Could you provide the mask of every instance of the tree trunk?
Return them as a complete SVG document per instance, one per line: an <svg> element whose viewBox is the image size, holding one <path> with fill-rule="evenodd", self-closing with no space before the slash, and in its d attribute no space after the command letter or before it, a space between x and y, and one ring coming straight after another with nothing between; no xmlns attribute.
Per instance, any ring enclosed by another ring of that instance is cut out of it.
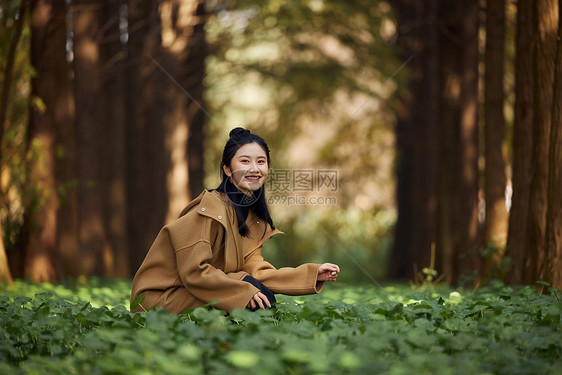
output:
<svg viewBox="0 0 562 375"><path fill-rule="evenodd" d="M528 230L527 247L530 251L530 260L525 264L530 266L524 271L527 278L522 281L526 283L534 283L538 280L548 280L546 265L548 257L545 240L549 162L548 157L549 149L544 146L549 144L552 103L552 94L554 75L554 64L556 53L556 34L558 22L557 0L537 0L534 4L535 10L533 23L537 39L534 51L534 63L533 68L535 77L533 91L534 98L533 103L534 108L533 131L533 146L531 155L532 175L528 216Z"/></svg>
<svg viewBox="0 0 562 375"><path fill-rule="evenodd" d="M203 81L205 69L206 46L204 29L205 21L204 0L162 0L160 4L159 11L162 28L162 48L161 61L156 61L160 68L159 77L163 83L161 87L164 108L163 113L163 123L165 127L165 142L169 168L166 180L167 193L169 200L166 217L166 223L174 220L186 203L199 194L202 187L203 173L203 129L204 115L202 110L203 100ZM197 190L190 192L190 186Z"/></svg>
<svg viewBox="0 0 562 375"><path fill-rule="evenodd" d="M439 2L440 48L440 88L441 99L440 110L440 148L438 188L437 240L436 244L438 268L448 283L456 283L461 273L470 271L478 268L475 253L478 237L477 214L478 202L477 198L478 188L477 96L478 92L478 2Z"/></svg>
<svg viewBox="0 0 562 375"><path fill-rule="evenodd" d="M25 276L35 281L56 281L59 277L57 258L57 212L59 205L56 189L55 174L55 151L56 127L71 120L71 92L67 83L69 79L69 68L66 58L66 3L61 0L39 0L31 2L31 63L37 74L32 80L32 95L42 101L44 107L35 100L30 112L29 137L29 147L32 159L29 169L29 184L35 191L34 197L27 207L28 215L27 219L28 235L25 246L26 261L25 266Z"/></svg>
<svg viewBox="0 0 562 375"><path fill-rule="evenodd" d="M8 260L4 245L3 236L3 229L1 219L0 222L0 282L9 284L13 284L13 280L8 263Z"/></svg>
<svg viewBox="0 0 562 375"><path fill-rule="evenodd" d="M128 62L127 129L128 180L127 194L132 203L128 206L129 232L131 251L131 270L136 271L162 225L176 218L181 210L193 195L199 194L202 184L203 170L202 147L203 142L202 89L206 51L204 28L205 19L203 1L187 0L168 0L160 2L158 9L153 1L129 1L129 26L130 32ZM190 192L190 186L197 188L197 192ZM196 177L192 181L191 174Z"/></svg>
<svg viewBox="0 0 562 375"><path fill-rule="evenodd" d="M507 235L508 214L505 203L505 196L506 182L504 148L505 136L504 97L503 87L504 75L505 26L505 0L488 0L486 4L486 40L485 63L485 95L484 110L485 148L485 200L486 204L484 237L485 245L493 245L497 252L490 259L486 260L485 273L498 268L503 256Z"/></svg>
<svg viewBox="0 0 562 375"><path fill-rule="evenodd" d="M438 59L437 30L435 24L437 1L393 1L392 5L398 17L398 36L397 43L403 50L402 57L404 61L414 55L407 67L409 74L408 86L412 93L411 97L407 92L400 95L397 113L399 113L396 129L398 154L397 163L398 182L397 186L398 216L389 266L389 278L399 278L416 279L423 268L429 266L431 254L431 247L435 239L436 177L436 169L438 149L436 144L438 101L438 74L437 65Z"/></svg>
<svg viewBox="0 0 562 375"><path fill-rule="evenodd" d="M103 1L82 1L78 0L73 3L74 13L74 59L76 111L76 127L77 135L78 199L79 243L81 274L87 276L104 275L104 253L108 245L104 221L104 206L105 202L102 159L105 153L102 149L104 142L103 128L106 119L105 114L107 109L104 104L102 88L103 72L103 59L101 48L103 13Z"/></svg>
<svg viewBox="0 0 562 375"><path fill-rule="evenodd" d="M68 120L59 122L56 131L57 147L60 151L57 159L56 172L56 179L60 200L60 205L58 213L58 226L57 241L60 263L61 274L65 276L76 277L80 275L82 259L80 254L78 208L77 146L75 116L74 83L69 74L69 78L63 82L68 96Z"/></svg>
<svg viewBox="0 0 562 375"><path fill-rule="evenodd" d="M28 4L28 0L22 0L14 28L13 36L11 39L6 62L0 96L0 171L2 171L3 157L3 138L6 120L8 113L8 105L10 92L12 85L13 71L17 48L23 29L24 22L26 18ZM0 282L13 283L12 275L9 267L7 255L4 242L4 234L2 224L2 212L5 206L4 193L0 187Z"/></svg>
<svg viewBox="0 0 562 375"><path fill-rule="evenodd" d="M191 7L193 14L191 25L193 30L189 44L189 50L184 68L186 69L186 74L185 87L192 97L189 101L187 109L188 131L187 151L188 171L188 199L192 199L199 195L203 188L204 172L204 130L205 118L203 110L205 103L203 96L203 81L205 77L205 61L208 54L206 39L205 27L207 15L205 12L205 0L197 0ZM177 212L173 213L177 216Z"/></svg>
<svg viewBox="0 0 562 375"><path fill-rule="evenodd" d="M559 1L558 8L558 33L556 45L556 52L553 94L549 155L548 194L547 209L546 232L546 244L548 257L547 262L546 280L558 289L562 289L562 177L562 7Z"/></svg>
<svg viewBox="0 0 562 375"><path fill-rule="evenodd" d="M512 269L510 277L511 284L520 284L526 281L526 261L532 250L527 248L528 241L527 216L529 211L530 191L532 176L531 156L533 142L533 89L534 85L533 54L535 42L533 28L533 18L534 8L532 0L518 1L517 9L515 79L515 92L512 169L513 173L512 181L513 189L509 221L508 238L506 251L508 256L512 259Z"/></svg>
<svg viewBox="0 0 562 375"><path fill-rule="evenodd" d="M127 210L128 234L130 253L130 271L136 272L162 224L164 223L167 209L167 200L164 194L165 188L167 166L162 162L161 151L164 147L162 126L159 115L156 90L157 82L164 80L151 58L157 58L160 42L160 24L158 14L157 2L153 0L128 0L128 29L129 35L126 68L126 109L127 113L126 124L127 141L126 146L127 184L126 188L128 201Z"/></svg>
<svg viewBox="0 0 562 375"><path fill-rule="evenodd" d="M101 136L105 139L102 163L104 172L101 178L104 182L104 218L105 230L108 240L103 259L104 263L104 275L111 277L125 278L130 277L126 215L127 211L126 186L126 141L124 64L126 56L126 50L121 41L119 12L123 3L119 1L104 2L102 13L104 21L101 48L103 59L103 65L102 88L105 112L105 120L103 124Z"/></svg>
<svg viewBox="0 0 562 375"><path fill-rule="evenodd" d="M15 24L12 39L11 37L3 78L0 96L0 166L2 162L2 146L5 123L7 116L10 91L12 84L13 74L13 70L16 54L17 47L22 33L28 5L28 0L22 0Z"/></svg>

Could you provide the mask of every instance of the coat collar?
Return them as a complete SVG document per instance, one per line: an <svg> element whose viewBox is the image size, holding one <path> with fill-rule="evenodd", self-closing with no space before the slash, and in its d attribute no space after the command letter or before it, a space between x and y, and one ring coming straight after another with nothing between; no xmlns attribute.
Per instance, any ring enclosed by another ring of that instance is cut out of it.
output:
<svg viewBox="0 0 562 375"><path fill-rule="evenodd" d="M242 248L242 236L239 235L234 211L227 197L222 193L215 190L209 191L205 189L201 194L187 205L181 212L180 217L192 211L196 211L200 215L209 217L222 224L228 234L230 232L236 251L236 261L237 265L236 269L240 269L244 261L244 252ZM274 235L284 233L276 228L272 230L268 225L267 231L262 239L260 234L260 239L257 246L261 246L265 241ZM255 219L260 220L251 212L250 216ZM225 260L228 262L230 257Z"/></svg>
<svg viewBox="0 0 562 375"><path fill-rule="evenodd" d="M205 189L202 193L189 204L182 212L180 216L192 210L197 210L198 214L212 218L219 222L228 230L228 222L233 213L228 201L226 199L222 194L216 191L209 191Z"/></svg>

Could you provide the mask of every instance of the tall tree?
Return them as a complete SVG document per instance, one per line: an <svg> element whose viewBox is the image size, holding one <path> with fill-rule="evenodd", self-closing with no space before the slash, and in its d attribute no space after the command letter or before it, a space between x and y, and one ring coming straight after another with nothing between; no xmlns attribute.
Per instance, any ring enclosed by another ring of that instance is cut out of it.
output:
<svg viewBox="0 0 562 375"><path fill-rule="evenodd" d="M102 164L104 139L102 133L106 110L103 100L102 85L104 62L101 47L103 16L103 1L99 0L90 1L86 0L78 0L73 3L74 15L74 45L73 43L75 83L77 148L79 152L77 156L78 196L79 248L81 269L80 273L88 276L105 274L103 261L105 249L108 245L104 222L104 182L101 177L103 168Z"/></svg>
<svg viewBox="0 0 562 375"><path fill-rule="evenodd" d="M159 123L156 89L158 68L150 58L157 56L160 43L160 27L157 2L153 0L128 0L128 50L126 64L126 132L127 136L126 147L127 217L130 252L130 268L133 272L138 269L158 229L165 220L167 201L160 188L165 182L165 173L166 165L156 163L164 144L160 130L163 124Z"/></svg>
<svg viewBox="0 0 562 375"><path fill-rule="evenodd" d="M192 196L198 194L202 185L203 171L202 147L203 139L202 85L204 76L204 61L206 54L204 29L205 19L203 1L185 0L155 1L129 1L129 45L127 61L127 115L127 196L131 201L128 208L129 234L131 253L131 271L137 269L156 234L164 223L175 218Z"/></svg>
<svg viewBox="0 0 562 375"><path fill-rule="evenodd" d="M414 268L420 270L430 264L432 244L435 240L435 226L437 157L438 149L436 144L438 103L438 57L437 26L432 20L436 19L437 1L392 1L398 18L397 43L402 49L402 57L404 61L413 56L407 67L409 74L408 87L412 94L405 90L400 95L400 109L396 111L399 115L396 126L398 154L397 161L398 184L397 191L398 209L399 213L396 225L394 242L389 265L389 277L415 279Z"/></svg>
<svg viewBox="0 0 562 375"><path fill-rule="evenodd" d="M101 178L104 185L104 221L108 245L104 251L104 267L106 276L123 278L130 276L129 254L127 226L126 163L126 135L125 86L125 68L126 48L123 42L123 32L120 28L122 10L125 5L125 1L110 1L103 4L102 15L104 22L103 32L101 38L101 53L103 57L102 88L105 113L105 119L102 132L106 141L102 161L104 168Z"/></svg>
<svg viewBox="0 0 562 375"><path fill-rule="evenodd" d="M126 210L125 189L125 138L123 85L121 76L125 50L122 47L119 26L120 1L107 2L99 1L76 1L74 5L74 52L75 92L77 109L76 126L78 150L77 161L78 188L80 253L83 260L81 274L88 275L127 276L129 267L127 247L125 214Z"/></svg>
<svg viewBox="0 0 562 375"><path fill-rule="evenodd" d="M478 47L479 11L477 2L433 1L426 2L406 1L394 1L393 5L398 14L398 43L410 53L416 53L409 67L411 96L403 95L402 100L404 104L397 123L398 165L398 218L391 261L391 277L411 277L414 264L420 269L430 265L432 243L435 243L436 268L450 284L457 282L460 274L477 266L475 252L478 242L477 210L478 174L477 106L478 100Z"/></svg>
<svg viewBox="0 0 562 375"><path fill-rule="evenodd" d="M486 244L491 244L498 250L488 262L486 269L498 267L501 261L506 243L507 235L508 214L505 203L506 180L504 150L505 136L504 91L505 21L505 0L487 0L486 5L486 43L484 63L485 68L484 87L485 170L484 176L485 216L484 240Z"/></svg>
<svg viewBox="0 0 562 375"><path fill-rule="evenodd" d="M206 18L204 0L165 0L160 2L159 12L162 28L160 61L154 61L160 67L159 78L163 80L160 97L163 98L163 123L165 127L165 144L170 164L166 182L169 199L166 221L173 220L189 200L199 194L202 187L203 171L203 149L202 145L204 116L202 109L203 101L203 81L205 70L206 45L204 27Z"/></svg>
<svg viewBox="0 0 562 375"><path fill-rule="evenodd" d="M535 249L529 255L526 271L526 283L533 283L538 280L548 280L547 260L550 256L546 252L546 221L549 161L548 154L549 148L544 146L549 144L552 104L554 73L554 65L556 53L556 34L558 27L558 15L557 0L539 0L534 3L533 26L537 40L534 49L534 59L533 70L535 77L533 89L533 144L531 156L532 174L529 207L527 218L528 222L527 231L528 229L527 245L528 249Z"/></svg>
<svg viewBox="0 0 562 375"><path fill-rule="evenodd" d="M507 255L512 259L513 265L510 278L512 283L519 284L527 281L524 275L528 275L526 262L532 251L528 246L527 216L531 194L530 189L532 177L531 153L534 141L532 129L534 115L533 98L533 89L535 77L533 67L533 54L535 42L533 27L534 2L530 0L518 1L517 8L516 36L515 79L515 92L512 169L513 173L512 181L513 189L512 202L510 211L507 248Z"/></svg>
<svg viewBox="0 0 562 375"><path fill-rule="evenodd" d="M12 85L14 66L18 44L23 31L24 21L25 23L28 4L28 0L22 0L17 14L13 31L13 35L10 41L8 53L4 68L3 77L3 81L0 94L0 171L2 170L3 158L3 138L6 120L8 116L8 103ZM9 266L4 241L4 233L0 214L0 282L14 283ZM0 213L4 210L5 204L5 200L4 193L0 185Z"/></svg>
<svg viewBox="0 0 562 375"><path fill-rule="evenodd" d="M556 41L556 51L552 107L551 118L551 127L549 153L548 193L547 208L546 230L547 264L547 271L546 276L548 281L557 288L562 288L562 177L562 5L559 1L558 8L558 33Z"/></svg>
<svg viewBox="0 0 562 375"><path fill-rule="evenodd" d="M28 138L29 150L32 160L29 169L29 185L36 187L32 199L28 204L26 225L28 229L25 250L26 259L25 268L25 276L37 281L53 281L60 278L57 259L57 211L59 202L56 191L55 170L55 152L56 128L62 124L72 121L72 91L70 83L70 69L66 59L66 2L62 0L36 0L31 2L31 63L37 73L32 82L32 94L34 98L30 113Z"/></svg>
<svg viewBox="0 0 562 375"><path fill-rule="evenodd" d="M477 247L478 235L477 214L478 200L478 144L477 140L478 128L477 124L478 94L478 50L479 6L477 2L441 1L438 20L440 28L439 40L440 44L440 100L439 117L440 145L438 183L436 259L438 268L449 283L457 283L460 274L466 271L477 269L474 253Z"/></svg>

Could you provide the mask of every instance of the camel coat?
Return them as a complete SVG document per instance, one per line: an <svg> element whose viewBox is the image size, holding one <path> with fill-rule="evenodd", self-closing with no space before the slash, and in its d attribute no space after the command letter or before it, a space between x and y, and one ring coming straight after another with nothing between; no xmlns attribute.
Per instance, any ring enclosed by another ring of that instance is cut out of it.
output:
<svg viewBox="0 0 562 375"><path fill-rule="evenodd" d="M261 252L263 243L272 236L283 233L276 229L272 230L269 224L259 218L250 209L246 223L250 229L251 239L239 235L236 216L230 202L223 193L205 190L184 209L177 220L165 226L156 238L134 278L131 297L131 302L141 295L145 296L144 301L133 312L160 306L173 313L179 313L186 309L199 307L209 303L222 310L229 311L235 308L245 308L251 299L259 290L248 282L242 281L245 276L249 275L257 279L274 292L291 295L299 295L319 293L324 283L317 281L318 264L307 263L295 268L289 267L277 269L263 259Z"/></svg>

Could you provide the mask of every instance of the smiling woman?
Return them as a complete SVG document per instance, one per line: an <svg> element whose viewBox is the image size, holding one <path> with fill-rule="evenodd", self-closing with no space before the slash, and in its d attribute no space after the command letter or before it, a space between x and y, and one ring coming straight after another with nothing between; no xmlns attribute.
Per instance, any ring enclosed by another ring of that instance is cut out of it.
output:
<svg viewBox="0 0 562 375"><path fill-rule="evenodd" d="M245 129L235 128L230 133L230 137L224 148L221 164L222 182L216 189L203 192L185 207L179 218L162 229L155 240L134 278L131 296L131 311L140 311L159 306L173 313L179 313L189 308L211 305L226 311L238 308L258 309L272 307L275 302L275 293L298 295L319 293L325 281L335 281L340 267L330 263L319 264L307 263L294 268L288 267L277 269L263 259L261 252L263 243L272 236L283 233L275 228L266 201L264 187L270 162L269 148L262 138Z"/></svg>

